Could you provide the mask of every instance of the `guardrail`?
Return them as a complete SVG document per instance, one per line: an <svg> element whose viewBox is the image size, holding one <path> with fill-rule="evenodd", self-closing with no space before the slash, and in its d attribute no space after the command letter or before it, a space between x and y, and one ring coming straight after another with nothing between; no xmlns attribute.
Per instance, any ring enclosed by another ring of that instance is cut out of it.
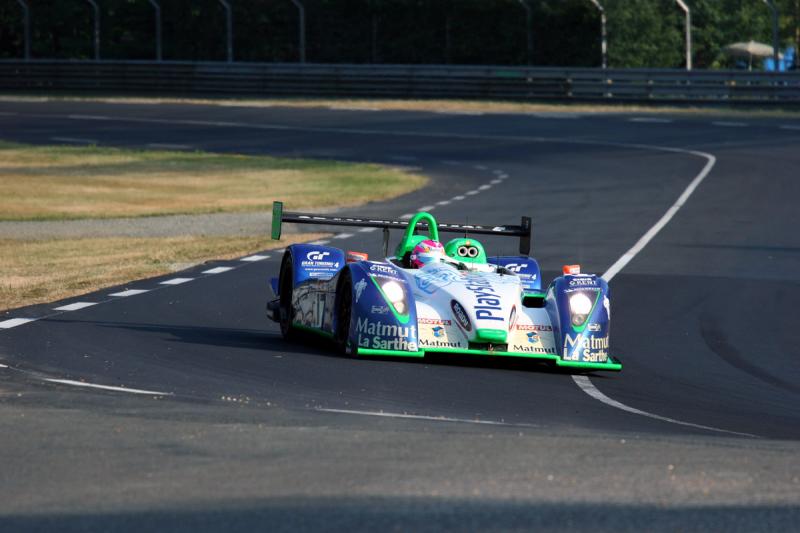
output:
<svg viewBox="0 0 800 533"><path fill-rule="evenodd" d="M413 65L374 65L135 61L18 61L2 60L0 64L0 91L8 92L149 94L158 95L276 96L438 98L488 99L524 101L544 100L650 102L698 104L800 104L800 71L781 73L734 71L642 69L550 68L487 66Z"/></svg>

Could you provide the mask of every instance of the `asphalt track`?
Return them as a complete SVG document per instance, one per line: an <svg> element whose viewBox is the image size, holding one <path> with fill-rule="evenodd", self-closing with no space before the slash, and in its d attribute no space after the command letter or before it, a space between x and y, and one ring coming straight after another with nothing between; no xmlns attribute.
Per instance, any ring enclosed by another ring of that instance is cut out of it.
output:
<svg viewBox="0 0 800 533"><path fill-rule="evenodd" d="M441 357L423 362L341 358L316 341L288 345L264 315L268 277L275 275L280 253L264 252L265 260L218 262L57 303L11 311L0 319L0 347L0 530L296 530L300 528L340 530L480 530L749 531L800 530L800 311L800 241L796 200L800 195L800 124L790 120L631 115L455 115L412 112L50 102L0 102L0 139L36 143L95 141L110 146L176 145L213 151L331 158L415 166L433 179L429 187L390 202L364 206L355 214L399 216L430 206L442 222L514 223L521 214L534 217L534 251L549 281L564 263L581 263L586 271L605 272L663 216L708 164L710 171L674 217L612 280L612 352L626 363L622 374L589 376L608 404L586 393L572 376L527 362ZM352 232L333 243L378 255L380 234ZM491 240L488 249L513 252L516 243ZM54 311L77 301L97 304L77 310ZM126 290L148 291L126 297L110 296ZM91 389L72 382L112 387Z"/></svg>

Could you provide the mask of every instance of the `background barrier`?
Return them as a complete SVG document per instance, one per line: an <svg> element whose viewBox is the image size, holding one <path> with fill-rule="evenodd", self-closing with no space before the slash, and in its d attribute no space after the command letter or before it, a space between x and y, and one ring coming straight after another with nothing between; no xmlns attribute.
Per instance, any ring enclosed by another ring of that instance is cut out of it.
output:
<svg viewBox="0 0 800 533"><path fill-rule="evenodd" d="M239 96L246 97L271 96L449 98L531 101L541 100L651 102L699 104L767 104L800 105L800 71L777 73L715 70L556 68L420 65L353 65L331 64L122 61L66 61L46 60L24 61L0 60L0 91L32 93L132 94L200 96Z"/></svg>

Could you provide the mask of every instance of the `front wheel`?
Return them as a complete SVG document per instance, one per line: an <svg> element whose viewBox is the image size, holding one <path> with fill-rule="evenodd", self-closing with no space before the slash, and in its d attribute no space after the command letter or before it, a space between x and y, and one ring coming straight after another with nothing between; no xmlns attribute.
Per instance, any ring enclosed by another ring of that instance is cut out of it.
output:
<svg viewBox="0 0 800 533"><path fill-rule="evenodd" d="M342 273L342 277L337 290L336 326L334 334L334 341L340 354L348 354L350 329L352 317L352 282L349 270L345 269ZM355 349L351 349L351 353L355 353Z"/></svg>

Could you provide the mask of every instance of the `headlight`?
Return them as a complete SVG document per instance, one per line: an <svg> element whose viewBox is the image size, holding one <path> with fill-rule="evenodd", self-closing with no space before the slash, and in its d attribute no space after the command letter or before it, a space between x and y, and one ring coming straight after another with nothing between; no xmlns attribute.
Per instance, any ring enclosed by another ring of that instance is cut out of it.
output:
<svg viewBox="0 0 800 533"><path fill-rule="evenodd" d="M569 302L572 325L577 327L582 325L586 320L593 307L593 304L590 298L583 293L576 293L570 297Z"/></svg>
<svg viewBox="0 0 800 533"><path fill-rule="evenodd" d="M382 284L381 286L384 296L397 312L402 315L406 313L407 309L406 297L405 292L401 284L395 281L389 280Z"/></svg>

